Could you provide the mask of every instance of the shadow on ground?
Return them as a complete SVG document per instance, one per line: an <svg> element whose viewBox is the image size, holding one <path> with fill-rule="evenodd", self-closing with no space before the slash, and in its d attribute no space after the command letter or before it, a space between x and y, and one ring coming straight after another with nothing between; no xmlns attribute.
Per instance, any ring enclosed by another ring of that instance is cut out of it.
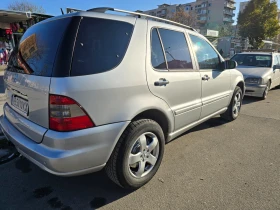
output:
<svg viewBox="0 0 280 210"><path fill-rule="evenodd" d="M219 127L223 126L228 123L229 123L229 122L221 117L217 116L217 117L212 118L205 122L187 131L173 140L171 141L173 141L183 136L188 134L189 133L200 131L211 128Z"/></svg>
<svg viewBox="0 0 280 210"><path fill-rule="evenodd" d="M225 124L229 123L228 121L219 116L215 116L217 117L212 118L201 124L191 129L180 135L168 143L170 143L177 140L179 138L183 136L189 134L187 133L197 132L208 129L213 128L218 128L225 125Z"/></svg>
<svg viewBox="0 0 280 210"><path fill-rule="evenodd" d="M125 190L112 183L107 177L104 171L99 172L82 176L72 177L60 177L52 175L40 169L28 160L22 156L12 161L1 166L1 189L5 194L1 198L0 204L2 209L27 209L30 207L39 205L41 209L61 209L65 210L78 209L96 209L108 204L125 196L133 192L132 190ZM14 171L10 176L9 171ZM12 174L17 176L11 176ZM15 197L11 197L12 194Z"/></svg>
<svg viewBox="0 0 280 210"><path fill-rule="evenodd" d="M257 97L247 96L245 96L242 103L244 105L253 103L257 102L262 101L262 99Z"/></svg>

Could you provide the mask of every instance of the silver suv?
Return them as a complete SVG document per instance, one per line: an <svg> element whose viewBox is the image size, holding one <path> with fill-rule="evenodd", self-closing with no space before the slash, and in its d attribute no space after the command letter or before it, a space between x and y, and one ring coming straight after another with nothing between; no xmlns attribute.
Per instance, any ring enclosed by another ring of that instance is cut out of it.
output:
<svg viewBox="0 0 280 210"><path fill-rule="evenodd" d="M242 74L235 69L236 61L224 61L215 48L201 35L191 28L177 23L168 24L147 19L146 15L121 11L131 14L126 16L107 14L103 13L106 9L92 9L92 10L55 17L39 23L27 30L21 39L19 49L14 51L4 76L6 90L7 102L4 106L4 114L0 121L2 129L7 138L14 144L20 153L41 168L53 174L61 176L74 176L98 171L104 168L111 179L124 188L139 188L150 180L159 168L163 157L165 143L177 137L197 125L217 115L221 115L229 121L234 120L238 117L245 88Z"/></svg>

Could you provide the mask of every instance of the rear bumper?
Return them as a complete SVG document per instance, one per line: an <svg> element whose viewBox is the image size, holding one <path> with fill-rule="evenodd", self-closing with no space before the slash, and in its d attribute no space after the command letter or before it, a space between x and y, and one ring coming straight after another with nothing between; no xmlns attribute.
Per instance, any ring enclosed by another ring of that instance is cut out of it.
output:
<svg viewBox="0 0 280 210"><path fill-rule="evenodd" d="M266 85L250 85L246 84L246 86L245 95L247 96L262 97L265 89L266 87Z"/></svg>
<svg viewBox="0 0 280 210"><path fill-rule="evenodd" d="M57 132L49 130L46 133L43 139L42 143L38 144L20 132L7 118L4 114L0 119L1 128L6 137L14 144L20 153L41 168L53 174L61 176L72 176L84 174L101 170L106 164L114 148L114 147L123 131L130 122L121 122L73 132Z"/></svg>

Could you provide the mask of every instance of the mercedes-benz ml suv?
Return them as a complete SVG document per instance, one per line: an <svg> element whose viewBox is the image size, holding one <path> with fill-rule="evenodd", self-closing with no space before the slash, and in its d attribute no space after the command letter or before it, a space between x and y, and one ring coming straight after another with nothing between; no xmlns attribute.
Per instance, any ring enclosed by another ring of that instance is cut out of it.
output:
<svg viewBox="0 0 280 210"><path fill-rule="evenodd" d="M235 120L239 115L245 88L242 74L235 69L236 61L225 61L207 39L191 28L180 24L152 20L142 15L122 15L104 14L100 9L64 15L45 20L29 28L23 36L17 51L15 50L9 62L4 78L6 89L7 102L4 106L4 113L0 121L2 129L7 138L13 143L21 154L46 171L59 176L73 176L97 171L104 168L111 179L124 188L138 188L148 182L154 175L160 166L164 152L165 143L177 137L197 125L217 115L221 115L228 120Z"/></svg>

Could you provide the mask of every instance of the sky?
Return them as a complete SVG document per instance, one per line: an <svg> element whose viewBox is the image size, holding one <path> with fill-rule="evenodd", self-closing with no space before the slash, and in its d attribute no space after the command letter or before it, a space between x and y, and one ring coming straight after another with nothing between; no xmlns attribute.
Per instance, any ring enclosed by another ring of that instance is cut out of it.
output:
<svg viewBox="0 0 280 210"><path fill-rule="evenodd" d="M112 7L125 10L133 11L140 10L144 10L142 11L153 9L158 7L156 6L164 3L171 4L179 4L188 3L196 0L27 0L37 5L41 5L46 11L46 14L53 15L61 15L60 9L61 7L65 11L67 7L72 8L78 9L85 10L97 7ZM0 9L7 9L8 5L14 0L1 0ZM234 18L236 22L236 20L239 9L239 3L246 0L236 0L236 8L235 12L236 14ZM279 6L280 0L277 0Z"/></svg>

